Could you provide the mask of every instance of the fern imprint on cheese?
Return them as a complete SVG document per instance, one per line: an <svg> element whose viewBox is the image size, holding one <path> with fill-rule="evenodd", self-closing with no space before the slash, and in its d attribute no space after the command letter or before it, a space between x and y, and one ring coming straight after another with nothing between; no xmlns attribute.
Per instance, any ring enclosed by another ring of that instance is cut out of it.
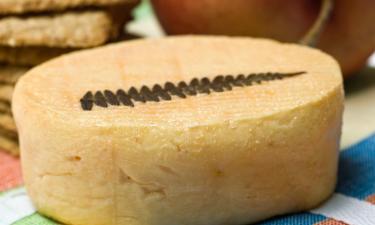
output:
<svg viewBox="0 0 375 225"><path fill-rule="evenodd" d="M243 87L250 86L254 84L260 84L264 81L278 80L304 74L307 72L301 71L300 72L286 73L272 73L270 72L266 73L250 74L246 77L242 74L236 76L228 75L225 76L221 75L216 76L212 81L206 77L199 79L194 77L188 84L184 81L179 82L177 85L171 82L166 82L163 88L160 84L155 84L151 88L145 85L141 87L139 91L135 87L131 87L126 93L123 89L118 89L115 93L109 90L100 91L96 91L94 95L90 90L80 99L82 109L86 111L90 111L94 105L107 108L109 105L118 106L122 105L130 107L134 107L135 105L133 101L145 103L148 102L155 102L172 100L172 95L181 98L185 98L188 96L194 96L198 94L209 94L212 92L219 92L230 91L235 87Z"/></svg>

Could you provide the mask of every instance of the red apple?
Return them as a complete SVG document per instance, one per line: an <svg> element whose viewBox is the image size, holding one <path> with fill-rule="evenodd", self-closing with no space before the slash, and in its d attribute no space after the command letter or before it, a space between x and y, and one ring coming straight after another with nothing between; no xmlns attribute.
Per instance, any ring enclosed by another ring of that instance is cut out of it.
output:
<svg viewBox="0 0 375 225"><path fill-rule="evenodd" d="M163 27L168 34L214 34L247 36L272 38L285 42L298 42L308 31L318 16L322 1L310 0L229 0L202 0L198 1L188 0L152 0L155 11ZM333 4L333 9L327 22L323 27L316 46L335 57L339 62L345 75L347 76L358 70L365 64L367 59L375 50L375 0L335 0Z"/></svg>

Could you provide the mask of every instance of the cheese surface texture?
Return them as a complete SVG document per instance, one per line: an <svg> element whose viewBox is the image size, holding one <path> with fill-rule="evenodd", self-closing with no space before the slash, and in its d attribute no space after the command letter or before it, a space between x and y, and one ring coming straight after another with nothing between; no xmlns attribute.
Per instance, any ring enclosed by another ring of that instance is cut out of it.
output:
<svg viewBox="0 0 375 225"><path fill-rule="evenodd" d="M262 39L199 36L182 36L162 39L136 40L66 55L34 68L19 80L13 96L13 111L19 133L23 174L28 192L39 212L65 223L79 225L197 225L247 224L281 214L309 209L316 206L330 196L335 186L343 107L343 96L341 72L336 62L329 56L319 51L305 47Z"/></svg>

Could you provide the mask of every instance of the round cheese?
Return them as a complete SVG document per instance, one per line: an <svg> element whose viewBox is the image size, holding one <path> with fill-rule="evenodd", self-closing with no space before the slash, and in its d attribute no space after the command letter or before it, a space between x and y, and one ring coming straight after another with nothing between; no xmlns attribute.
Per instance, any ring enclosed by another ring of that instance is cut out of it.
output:
<svg viewBox="0 0 375 225"><path fill-rule="evenodd" d="M328 198L335 186L343 106L343 93L340 69L331 57L317 50L292 44L285 44L263 39L193 36L183 36L160 39L136 40L66 55L32 69L17 84L13 98L13 111L19 133L24 180L29 195L40 212L61 222L78 225L197 225L246 224L278 215L312 208Z"/></svg>

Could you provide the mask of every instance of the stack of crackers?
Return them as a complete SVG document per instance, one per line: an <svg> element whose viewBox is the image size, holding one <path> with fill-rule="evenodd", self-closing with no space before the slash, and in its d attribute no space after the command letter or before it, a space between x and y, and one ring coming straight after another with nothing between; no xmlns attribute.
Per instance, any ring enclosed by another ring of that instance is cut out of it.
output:
<svg viewBox="0 0 375 225"><path fill-rule="evenodd" d="M9 152L15 155L19 155L17 131L11 113L11 99L14 86L18 78L24 74L30 68L45 61L65 53L80 49L95 47L118 40L122 37L124 25L131 18L130 13L139 0L0 0L0 114L0 148Z"/></svg>

